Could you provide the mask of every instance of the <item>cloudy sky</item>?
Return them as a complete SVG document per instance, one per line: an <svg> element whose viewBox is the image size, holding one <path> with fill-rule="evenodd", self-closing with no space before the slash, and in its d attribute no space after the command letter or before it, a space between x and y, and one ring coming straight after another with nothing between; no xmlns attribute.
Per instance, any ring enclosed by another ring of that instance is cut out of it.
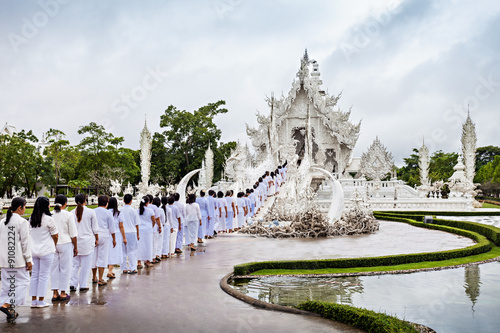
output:
<svg viewBox="0 0 500 333"><path fill-rule="evenodd" d="M125 146L136 149L146 113L151 131L159 131L159 117L170 104L189 111L221 99L226 100L229 113L217 117L216 122L223 131L222 141L237 140L246 143L245 124L256 125L255 111L268 112L264 98L272 92L279 95L288 93L306 47L310 57L318 61L324 87L331 94L343 93L339 104L342 109L352 108L352 122L362 121L361 133L354 154L359 157L377 136L393 155L398 166L424 138L431 151L440 149L447 152L459 151L461 125L465 119L468 105L477 130L478 146L500 145L500 4L499 0L467 1L379 1L203 0L127 1L67 0L1 0L0 5L0 122L12 124L18 129L33 130L37 136L51 128L63 130L73 144L79 143L78 127L93 121L102 124L114 134L125 138Z"/></svg>

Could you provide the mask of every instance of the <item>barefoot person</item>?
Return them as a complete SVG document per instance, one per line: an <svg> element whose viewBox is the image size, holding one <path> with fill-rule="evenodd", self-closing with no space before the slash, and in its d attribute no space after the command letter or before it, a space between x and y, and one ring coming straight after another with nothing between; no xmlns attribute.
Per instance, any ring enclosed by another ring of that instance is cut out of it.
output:
<svg viewBox="0 0 500 333"><path fill-rule="evenodd" d="M77 233L77 248L78 254L73 259L73 264L70 282L70 291L76 291L76 288L79 286L81 292L88 291L88 279L91 270L93 257L94 248L98 241L99 226L97 220L94 210L87 208L86 205L87 199L85 194L77 194L74 201L77 203L77 208L73 211L76 217Z"/></svg>
<svg viewBox="0 0 500 333"><path fill-rule="evenodd" d="M137 268L143 268L141 261L143 261L147 269L152 266L151 260L153 257L153 229L156 223L155 217L154 213L152 209L148 207L149 203L149 199L147 196L143 196L138 210L140 222L139 228L140 232L140 238L138 242L138 264Z"/></svg>
<svg viewBox="0 0 500 333"><path fill-rule="evenodd" d="M186 207L185 205L185 216L187 229L186 236L186 241L192 252L197 250L194 246L194 242L195 242L199 226L202 225L202 218L199 205L196 202L196 194L189 194Z"/></svg>
<svg viewBox="0 0 500 333"><path fill-rule="evenodd" d="M139 229L140 219L137 211L131 206L133 198L131 194L125 194L123 199L125 204L120 211L120 222L122 222L125 234L123 241L122 249L123 255L121 267L123 274L136 274L137 270L138 242L140 238L140 234Z"/></svg>
<svg viewBox="0 0 500 333"><path fill-rule="evenodd" d="M0 310L7 315L7 322L14 324L18 315L14 308L26 304L27 289L30 283L29 271L32 269L32 259L31 240L29 234L29 222L21 216L25 214L26 200L19 197L14 197L7 211L6 216L0 222L0 264L1 278L0 301L1 306ZM12 284L14 284L14 293L11 292Z"/></svg>
<svg viewBox="0 0 500 333"><path fill-rule="evenodd" d="M65 292L69 290L69 282L72 265L72 258L78 254L77 249L77 229L74 215L66 210L67 204L67 199L65 195L60 194L55 197L55 206L53 212L53 218L58 230L58 239L51 272L51 288L53 292L52 302L59 301L68 301L71 297Z"/></svg>
<svg viewBox="0 0 500 333"><path fill-rule="evenodd" d="M47 291L54 254L56 251L56 245L58 241L58 231L49 209L50 205L49 199L45 197L40 197L36 200L30 220L30 232L32 251L33 267L29 292L32 299L32 303L31 307L40 308L50 306L44 301Z"/></svg>
<svg viewBox="0 0 500 333"><path fill-rule="evenodd" d="M114 222L115 230L115 234L116 246L112 246L113 239L111 238L109 239L108 266L108 270L107 277L111 279L117 278L113 270L115 265L121 265L123 258L123 241L126 237L123 225L123 223L120 219L120 212L118 209L118 200L114 197L110 197L108 204L108 210L112 213Z"/></svg>

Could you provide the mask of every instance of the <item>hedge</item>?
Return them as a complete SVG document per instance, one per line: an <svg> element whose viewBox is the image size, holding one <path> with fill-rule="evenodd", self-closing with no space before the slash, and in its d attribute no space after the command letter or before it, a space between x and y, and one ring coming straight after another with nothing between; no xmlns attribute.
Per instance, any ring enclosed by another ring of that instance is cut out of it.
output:
<svg viewBox="0 0 500 333"><path fill-rule="evenodd" d="M441 225L461 229L472 231L480 234L486 237L496 245L500 247L500 228L489 225L474 222L439 219L434 218L432 224L427 224L428 225ZM416 215L402 214L394 212L377 212L373 214L377 218L382 220L401 221L400 216L406 218L406 219L410 218L416 220L423 220L424 215Z"/></svg>
<svg viewBox="0 0 500 333"><path fill-rule="evenodd" d="M234 266L234 275L247 275L258 270L269 269L288 269L309 270L331 268L375 267L378 266L388 266L429 261L439 261L452 259L475 255L487 252L491 250L493 246L491 242L484 236L476 232L456 228L443 225L432 224L419 222L409 219L391 215L392 214L381 214L377 213L382 219L403 222L419 227L444 231L460 235L475 240L477 244L464 248L435 252L420 253L374 257L369 257L337 259L303 260L254 262L246 263Z"/></svg>
<svg viewBox="0 0 500 333"><path fill-rule="evenodd" d="M299 309L320 314L324 318L347 324L369 332L379 333L402 332L420 332L409 323L395 317L365 309L353 307L348 305L315 301L308 301L297 306Z"/></svg>
<svg viewBox="0 0 500 333"><path fill-rule="evenodd" d="M377 211L373 213L385 213L403 215L410 215L419 216L430 215L453 216L500 216L500 209L497 211L490 211L486 212L482 211L467 212L445 211Z"/></svg>

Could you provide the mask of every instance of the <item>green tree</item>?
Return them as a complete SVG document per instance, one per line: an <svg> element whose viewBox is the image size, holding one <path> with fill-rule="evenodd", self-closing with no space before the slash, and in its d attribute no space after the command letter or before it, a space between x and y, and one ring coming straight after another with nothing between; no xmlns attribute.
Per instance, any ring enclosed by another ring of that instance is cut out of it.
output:
<svg viewBox="0 0 500 333"><path fill-rule="evenodd" d="M458 153L445 153L439 150L432 155L430 159L429 174L429 178L431 182L442 180L446 181L450 178L454 171L453 168L457 163L458 159Z"/></svg>
<svg viewBox="0 0 500 333"><path fill-rule="evenodd" d="M165 183L172 182L178 182L186 173L200 167L206 150L209 144L214 152L214 173L215 177L220 176L220 171L222 163L222 157L228 149L224 143L218 143L221 136L221 132L213 121L216 115L226 113L229 111L222 107L226 102L220 99L220 101L203 106L193 112L178 109L172 105L169 106L161 117L160 126L166 129L161 133L154 133L152 145L152 179L159 179Z"/></svg>
<svg viewBox="0 0 500 333"><path fill-rule="evenodd" d="M414 148L412 149L413 153L408 158L404 158L405 165L397 170L398 178L406 182L409 186L413 187L415 185L421 185L419 172L418 165L419 157L418 153L418 149Z"/></svg>
<svg viewBox="0 0 500 333"><path fill-rule="evenodd" d="M59 130L50 128L46 133L46 138L49 145L45 148L44 153L46 157L51 159L53 163L55 183L55 189L59 185L61 176L61 169L63 164L68 156L69 155L65 153L68 149L70 145L69 141L65 139L65 133Z"/></svg>
<svg viewBox="0 0 500 333"><path fill-rule="evenodd" d="M496 156L500 156L500 147L490 145L490 146L481 147L477 148L476 153L476 172L478 172L481 167L491 162L492 162L495 157Z"/></svg>

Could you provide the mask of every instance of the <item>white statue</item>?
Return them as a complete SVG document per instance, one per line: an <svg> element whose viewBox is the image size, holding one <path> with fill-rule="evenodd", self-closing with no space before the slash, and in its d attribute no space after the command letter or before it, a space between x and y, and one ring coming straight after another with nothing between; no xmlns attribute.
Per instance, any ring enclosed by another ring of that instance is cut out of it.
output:
<svg viewBox="0 0 500 333"><path fill-rule="evenodd" d="M121 191L121 181L117 180L111 180L110 183L111 181L110 191L112 192L113 196L117 196Z"/></svg>
<svg viewBox="0 0 500 333"><path fill-rule="evenodd" d="M376 138L366 153L363 153L361 158L360 171L362 173L373 180L379 181L386 177L387 174L390 173L394 164L392 155L386 149L379 141L378 136Z"/></svg>
<svg viewBox="0 0 500 333"><path fill-rule="evenodd" d="M461 140L462 147L463 163L465 167L465 176L468 188L467 192L473 196L475 196L475 192L473 192L475 188L474 183L475 170L476 148L477 139L476 136L475 125L472 121L469 113L467 118L464 124L463 124Z"/></svg>
<svg viewBox="0 0 500 333"><path fill-rule="evenodd" d="M149 184L150 170L151 153L152 141L151 134L148 129L146 121L140 137L140 147L141 169L141 182L147 186Z"/></svg>

